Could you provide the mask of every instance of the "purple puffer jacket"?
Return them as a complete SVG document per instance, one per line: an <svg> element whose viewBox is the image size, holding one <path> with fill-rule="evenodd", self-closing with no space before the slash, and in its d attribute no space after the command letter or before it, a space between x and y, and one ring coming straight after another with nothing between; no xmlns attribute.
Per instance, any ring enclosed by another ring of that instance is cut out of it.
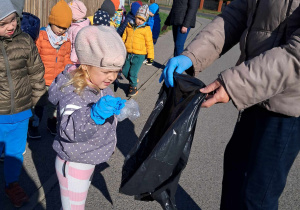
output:
<svg viewBox="0 0 300 210"><path fill-rule="evenodd" d="M70 66L68 65L64 71L56 77L56 78L52 83L49 89L49 101L57 106L58 114L57 112L58 125L57 130L58 132L54 140L53 147L61 159L68 161L95 165L107 161L114 151L116 143L116 128L117 122L114 116L108 118L103 125L97 125L91 118L91 105L97 102L102 96L114 94L110 88L103 89L99 95L95 90L88 87L84 91L81 97L74 92L74 87L71 85L66 87L61 90L61 86L67 83L71 79L67 70Z"/></svg>

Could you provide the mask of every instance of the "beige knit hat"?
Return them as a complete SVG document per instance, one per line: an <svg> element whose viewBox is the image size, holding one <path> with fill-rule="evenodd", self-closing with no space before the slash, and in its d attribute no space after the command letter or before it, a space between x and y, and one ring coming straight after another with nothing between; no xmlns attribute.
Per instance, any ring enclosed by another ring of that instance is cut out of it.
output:
<svg viewBox="0 0 300 210"><path fill-rule="evenodd" d="M102 68L107 69L116 70L120 70L124 64L126 57L126 49L124 44L121 38L114 28L107 26L87 26L80 30L76 37L75 44L75 48L80 64L84 64Z"/></svg>

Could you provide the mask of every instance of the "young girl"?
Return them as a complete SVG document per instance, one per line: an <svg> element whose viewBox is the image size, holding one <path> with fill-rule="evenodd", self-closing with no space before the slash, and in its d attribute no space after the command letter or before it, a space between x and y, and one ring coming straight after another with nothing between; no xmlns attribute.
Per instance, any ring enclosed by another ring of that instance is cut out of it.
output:
<svg viewBox="0 0 300 210"><path fill-rule="evenodd" d="M124 63L126 56L126 49L118 33L112 28L108 26L87 26L80 31L76 37L75 46L78 58L81 65L75 70L68 72L69 66L59 75L51 85L49 91L49 99L53 104L58 106L58 127L59 131L54 141L53 147L57 154L55 166L60 185L62 206L64 210L75 209L84 209L85 202L95 165L107 161L115 149L116 141L116 127L117 123L114 115L118 115L125 104L125 100L113 97L113 92L108 86L115 80Z"/></svg>
<svg viewBox="0 0 300 210"><path fill-rule="evenodd" d="M148 63L152 63L154 58L154 47L152 37L152 33L150 27L145 25L145 22L149 16L149 12L148 5L144 5L138 8L135 18L135 25L128 24L122 36L122 38L125 43L126 48L128 53L126 61L124 66L122 72L126 79L128 79L130 85L128 95L129 97L134 96L138 93L137 88L137 79L138 73L144 60L147 54Z"/></svg>
<svg viewBox="0 0 300 210"><path fill-rule="evenodd" d="M39 101L41 96L46 92L44 77L44 67L35 44L32 39L28 34L21 31L20 24L20 19L17 15L13 6L10 0L1 0L0 19L0 75L0 88L1 92L0 97L0 155L5 145L4 173L5 187L5 193L15 207L21 207L29 198L19 184L19 176L21 172L23 160L23 155L26 146L28 126L29 119L32 115L31 108ZM1 174L1 181L3 179Z"/></svg>
<svg viewBox="0 0 300 210"><path fill-rule="evenodd" d="M36 42L37 47L45 67L45 77L46 86L49 87L58 74L62 72L67 64L72 64L71 59L70 61L71 45L68 35L66 32L70 26L72 21L72 12L69 6L64 0L60 0L51 10L49 17L49 24L46 28L42 27L39 36ZM29 128L29 138L42 138L38 130L38 126L43 114L44 106L35 106L35 113L38 118L37 120L31 121ZM47 128L51 134L56 135L56 107L50 104L49 102L46 106L47 114Z"/></svg>
<svg viewBox="0 0 300 210"><path fill-rule="evenodd" d="M75 39L77 34L82 28L90 25L90 21L86 18L85 19L86 15L87 9L83 2L78 0L74 0L68 4L72 11L72 23L69 29L68 30L68 34L70 39L71 45L71 57L70 55L71 61L75 64L79 64L75 49Z"/></svg>

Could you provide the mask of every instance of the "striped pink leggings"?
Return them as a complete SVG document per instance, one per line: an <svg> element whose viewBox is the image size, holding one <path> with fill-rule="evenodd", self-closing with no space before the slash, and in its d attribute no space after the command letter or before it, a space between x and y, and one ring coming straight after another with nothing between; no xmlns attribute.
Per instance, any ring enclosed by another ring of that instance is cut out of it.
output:
<svg viewBox="0 0 300 210"><path fill-rule="evenodd" d="M55 164L56 172L58 177L60 188L62 207L63 210L84 210L85 206L85 203L92 176L96 165L85 164L81 163L69 162L63 160L57 156Z"/></svg>

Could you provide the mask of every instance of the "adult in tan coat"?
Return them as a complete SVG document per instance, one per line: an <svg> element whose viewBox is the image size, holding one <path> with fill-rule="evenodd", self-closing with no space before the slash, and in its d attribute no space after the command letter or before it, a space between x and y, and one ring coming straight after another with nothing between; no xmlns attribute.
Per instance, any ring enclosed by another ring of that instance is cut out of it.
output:
<svg viewBox="0 0 300 210"><path fill-rule="evenodd" d="M278 200L285 186L287 175L299 151L300 145L300 20L300 0L279 1L269 0L234 0L225 10L222 14L218 16L201 31L181 55L171 59L164 70L160 80L164 79L167 86L173 86L173 71L180 73L192 66L195 74L203 70L237 43L240 42L241 55L239 60L235 66L222 72L216 80L200 91L204 93L214 92L214 95L209 95L202 106L209 107L217 103L227 103L230 99L241 112L232 137L226 148L224 158L224 168L221 209L278 209Z"/></svg>

